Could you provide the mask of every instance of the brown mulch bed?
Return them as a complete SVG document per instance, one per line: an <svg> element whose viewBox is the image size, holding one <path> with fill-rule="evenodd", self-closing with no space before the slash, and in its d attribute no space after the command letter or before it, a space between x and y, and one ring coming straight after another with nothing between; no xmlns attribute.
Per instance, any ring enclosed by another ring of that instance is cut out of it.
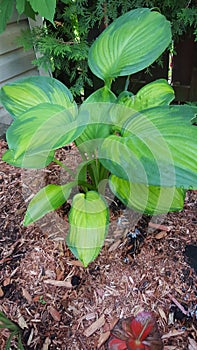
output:
<svg viewBox="0 0 197 350"><path fill-rule="evenodd" d="M37 223L25 228L22 223L28 202L39 189L48 183L63 183L70 179L64 171L60 170L58 165L53 164L44 170L26 170L13 167L0 160L0 309L12 320L19 324L22 329L24 348L29 350L100 349L106 349L106 340L113 325L118 318L129 316L143 310L151 310L155 315L164 344L164 350L197 349L196 336L196 293L197 278L192 259L186 258L185 251L192 245L196 245L197 203L197 191L188 191L183 212L151 218L142 216L122 207L117 211L111 208L111 227L104 246L98 258L85 269L72 255L64 243L68 229L67 212L69 207L65 206L55 212L47 215ZM74 147L60 150L59 159L66 157L73 170L79 162L79 157ZM5 343L10 333L5 329L0 329L0 350L5 349ZM0 140L0 157L6 148L6 142ZM15 341L10 349L16 349Z"/></svg>

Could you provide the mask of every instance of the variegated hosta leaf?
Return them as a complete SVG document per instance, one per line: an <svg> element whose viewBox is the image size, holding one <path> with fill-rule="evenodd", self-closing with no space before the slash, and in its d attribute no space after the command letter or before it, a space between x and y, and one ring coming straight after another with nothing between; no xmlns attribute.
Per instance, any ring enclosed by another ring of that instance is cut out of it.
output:
<svg viewBox="0 0 197 350"><path fill-rule="evenodd" d="M48 151L36 154L28 154L27 151L24 155L24 153L19 156L17 155L16 157L17 150L8 149L3 155L2 157L3 161L4 161L16 167L39 169L43 168L49 165L53 160L55 151Z"/></svg>
<svg viewBox="0 0 197 350"><path fill-rule="evenodd" d="M146 173L146 169L137 154L135 154L135 150L133 151L130 139L121 137L116 135L111 135L105 139L102 144L99 150L99 159L103 166L107 169L113 174L119 177L132 182L135 182L136 178L140 179L140 182L145 183L148 181ZM150 162L152 161L151 152L147 155L150 156ZM158 168L157 171L158 174Z"/></svg>
<svg viewBox="0 0 197 350"><path fill-rule="evenodd" d="M116 100L117 99L115 94L106 86L105 86L101 88L92 93L84 102L83 105L87 103L100 103L98 102L114 103Z"/></svg>
<svg viewBox="0 0 197 350"><path fill-rule="evenodd" d="M135 96L131 95L127 92L123 92L118 98L117 103L120 103L125 105L130 108L133 108L134 110L141 111L150 108L165 105L169 105L170 103L174 98L174 91L173 89L168 83L165 79L159 79L157 80L152 82L146 85L139 90Z"/></svg>
<svg viewBox="0 0 197 350"><path fill-rule="evenodd" d="M187 189L197 189L197 156L197 127L192 124L195 110L190 107L185 105L181 106L174 106L167 106L157 107L142 111L138 115L136 119L132 118L123 124L123 138L129 138L132 140L130 146L134 149L136 154L140 154L140 158L144 164L146 163L145 159L147 155L145 148L149 150L152 154L153 163L146 168L147 177L154 179L153 168L153 164L156 163L160 173L160 183L149 182L149 184L170 187L174 186Z"/></svg>
<svg viewBox="0 0 197 350"><path fill-rule="evenodd" d="M103 139L109 135L112 131L112 124L110 114L111 105L112 106L116 99L115 95L106 87L102 87L90 96L88 98L82 105L79 111L79 116L81 112L87 114L89 118L87 125L83 132L76 141L76 144L82 154L86 154L90 157L95 153Z"/></svg>
<svg viewBox="0 0 197 350"><path fill-rule="evenodd" d="M174 91L172 87L168 83L165 79L160 79L146 85L140 89L136 95L128 91L123 91L119 96L115 104L113 104L110 113L112 122L114 125L114 130L121 132L122 127L125 121L129 119L137 116L136 111L141 111L146 109L163 105L169 105L174 98Z"/></svg>
<svg viewBox="0 0 197 350"><path fill-rule="evenodd" d="M65 108L69 108L70 112L75 116L77 109L76 104L71 93L67 87L56 79L49 77L35 76L23 78L7 84L2 87L0 94L0 101L2 104L12 116L13 118L17 118L17 117L25 112L29 109L41 103L57 104Z"/></svg>
<svg viewBox="0 0 197 350"><path fill-rule="evenodd" d="M130 183L129 181L121 179L113 175L112 175L109 182L112 192L126 205L130 208L138 211L144 213L151 215L156 215L174 211L178 211L183 209L185 195L185 191L182 189L173 187L169 188L167 187L151 186L147 186L143 184L135 183Z"/></svg>
<svg viewBox="0 0 197 350"><path fill-rule="evenodd" d="M137 117L138 114L136 110L127 106L127 104L125 103L120 102L119 104L118 102L111 105L110 114L110 116L112 124L113 124L112 129L116 134L118 133L122 134L123 130L122 131L123 126L127 120ZM125 91L122 94L122 101L132 98L134 98L134 95L132 95L129 93Z"/></svg>
<svg viewBox="0 0 197 350"><path fill-rule="evenodd" d="M124 124L122 130L122 137L114 136L110 136L105 139L99 151L99 157L104 166L113 174L128 181L148 185L167 187L175 187L187 189L197 189L197 178L196 174L197 170L197 127L190 122L194 115L194 111L188 106L168 106L164 107L157 107L139 112L130 117Z"/></svg>
<svg viewBox="0 0 197 350"><path fill-rule="evenodd" d="M109 213L107 205L101 195L94 191L90 191L85 194L81 193L74 196L69 216L70 229L66 241L68 246L74 255L82 262L85 267L92 261L97 257L102 247L108 230L109 218Z"/></svg>
<svg viewBox="0 0 197 350"><path fill-rule="evenodd" d="M28 206L26 214L23 222L24 226L27 226L33 222L34 222L41 218L46 214L56 209L62 205L68 198L73 187L76 185L75 182L71 182L67 184L60 186L61 185L50 184L40 190L33 198L30 202Z"/></svg>
<svg viewBox="0 0 197 350"><path fill-rule="evenodd" d="M95 75L105 81L121 76L129 75L139 71L150 65L157 59L170 43L171 39L171 33L170 24L163 15L158 12L145 8L137 8L139 9L132 10L121 16L108 26L105 30L96 40L90 48L88 61L90 68Z"/></svg>
<svg viewBox="0 0 197 350"><path fill-rule="evenodd" d="M4 156L3 159L14 165L22 167L41 168L47 165L52 154L51 151L61 147L73 141L77 137L78 137L85 127L86 117L81 114L80 117L74 120L72 114L69 109L65 109L63 106L47 103L43 103L30 109L15 119L7 131L6 135L10 151L9 154Z"/></svg>

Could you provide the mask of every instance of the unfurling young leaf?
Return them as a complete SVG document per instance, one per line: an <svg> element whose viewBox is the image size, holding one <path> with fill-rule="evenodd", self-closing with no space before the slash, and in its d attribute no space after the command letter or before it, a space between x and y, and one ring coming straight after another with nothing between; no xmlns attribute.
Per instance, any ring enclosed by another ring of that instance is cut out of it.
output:
<svg viewBox="0 0 197 350"><path fill-rule="evenodd" d="M76 195L73 199L72 206L69 217L70 229L69 233L66 240L69 248L78 259L82 262L85 267L92 261L97 257L102 247L107 233L109 221L109 213L107 205L104 200L96 191L90 191L85 194L81 193Z"/></svg>

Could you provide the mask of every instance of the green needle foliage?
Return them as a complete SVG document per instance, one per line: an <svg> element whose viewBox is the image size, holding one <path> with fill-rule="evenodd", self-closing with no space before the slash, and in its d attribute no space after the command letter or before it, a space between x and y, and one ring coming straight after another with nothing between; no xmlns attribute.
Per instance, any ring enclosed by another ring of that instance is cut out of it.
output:
<svg viewBox="0 0 197 350"><path fill-rule="evenodd" d="M171 26L164 16L156 10L140 8L128 12L119 17L108 26L91 46L88 53L88 66L92 73L102 81L103 86L94 92L78 107L70 90L56 79L48 77L29 77L8 84L2 87L0 95L1 102L14 119L7 131L6 136L9 149L3 154L3 160L15 166L23 168L44 168L53 161L63 167L73 178L71 182L61 185L49 184L41 189L29 203L23 225L29 225L60 206L68 200L74 187L82 191L73 196L69 217L70 226L66 241L73 254L86 266L97 257L104 243L109 228L109 209L105 193L107 183L113 194L131 209L152 215L182 210L184 203L186 189L197 189L197 160L196 156L197 148L196 107L187 105L170 105L174 98L173 88L162 78L146 85L134 95L127 87L117 96L111 90L112 82L122 76L127 77L148 67L162 54L171 41ZM74 172L55 158L55 150L67 145L74 141L83 159Z"/></svg>

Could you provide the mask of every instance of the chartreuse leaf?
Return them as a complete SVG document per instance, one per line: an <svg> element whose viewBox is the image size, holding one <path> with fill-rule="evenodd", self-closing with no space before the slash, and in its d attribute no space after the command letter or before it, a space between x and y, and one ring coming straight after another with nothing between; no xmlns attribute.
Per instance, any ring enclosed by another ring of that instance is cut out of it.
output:
<svg viewBox="0 0 197 350"><path fill-rule="evenodd" d="M119 97L117 101L117 103L121 103L128 107L133 109L139 111L150 108L165 105L169 105L172 100L174 99L174 91L173 89L168 83L165 79L159 79L157 80L152 82L146 85L139 90L135 96L131 95L127 92L123 92Z"/></svg>
<svg viewBox="0 0 197 350"><path fill-rule="evenodd" d="M29 109L41 103L46 103L57 104L69 109L73 108L73 114L76 115L76 104L73 100L73 96L67 87L56 79L49 77L33 76L31 77L23 78L16 81L3 86L0 93L0 100L2 104L15 119Z"/></svg>
<svg viewBox="0 0 197 350"><path fill-rule="evenodd" d="M104 31L96 40L90 48L88 60L89 66L94 74L106 82L119 76L123 76L132 74L141 70L153 63L162 53L168 46L171 40L171 33L170 24L163 15L147 8L139 8L130 11L116 19L113 23L108 26Z"/></svg>
<svg viewBox="0 0 197 350"><path fill-rule="evenodd" d="M120 103L118 102L111 105L110 113L110 117L112 125L112 129L114 133L122 133L122 128L125 122L131 118L136 117L136 110L132 108L128 107L127 107L126 103L122 102L128 99L128 92L124 91L122 95L121 101ZM131 98L132 94L131 96L129 92L129 95Z"/></svg>
<svg viewBox="0 0 197 350"><path fill-rule="evenodd" d="M105 86L101 88L92 93L84 102L84 104L89 103L97 103L101 102L102 104L103 102L110 103L108 102L114 103L116 100L117 99L115 94L106 86Z"/></svg>
<svg viewBox="0 0 197 350"><path fill-rule="evenodd" d="M93 153L99 146L100 142L101 141L112 132L112 125L110 117L110 111L112 104L116 101L116 97L110 89L106 87L101 88L88 97L86 101L81 105L80 112L89 115L88 125L80 136L76 141L76 144L82 154L85 153L90 157Z"/></svg>
<svg viewBox="0 0 197 350"><path fill-rule="evenodd" d="M71 142L83 131L87 118L82 113L79 118L73 119L72 110L66 109L62 106L48 103L43 103L28 110L17 118L8 129L6 135L10 151L8 156L7 154L2 158L7 161L13 156L11 164L22 167L32 167L31 165L30 158L32 161L33 167L40 168L45 166L52 155L50 152Z"/></svg>
<svg viewBox="0 0 197 350"><path fill-rule="evenodd" d="M43 1L37 0L27 0L29 1L31 6L35 12L38 12L40 16L45 17L43 18L48 19L52 24L55 12L56 4L56 0L41 0Z"/></svg>
<svg viewBox="0 0 197 350"><path fill-rule="evenodd" d="M0 32L1 34L4 30L6 26L7 21L9 20L11 16L13 11L14 5L15 0L1 0L0 3L0 18L1 16L0 25Z"/></svg>
<svg viewBox="0 0 197 350"><path fill-rule="evenodd" d="M140 181L143 183L147 183L147 179L146 172L139 158L135 154L129 144L131 139L125 138L115 135L111 135L105 139L100 147L98 156L100 161L104 166L107 169L113 174L123 179L131 181L135 181L136 177L136 173L140 175ZM148 155L151 156L151 153Z"/></svg>
<svg viewBox="0 0 197 350"><path fill-rule="evenodd" d="M123 91L118 97L115 104L113 104L110 112L112 121L114 125L113 129L120 132L123 125L126 120L134 116L136 117L136 111L141 111L150 108L164 105L169 105L174 98L174 91L172 87L168 83L165 79L160 79L146 85L140 89L136 95L135 95L128 91Z"/></svg>
<svg viewBox="0 0 197 350"><path fill-rule="evenodd" d="M99 152L100 160L106 168L110 170L115 175L131 182L140 183L147 185L184 188L186 189L193 188L197 188L197 178L196 174L197 170L197 130L196 126L191 123L193 116L193 112L191 108L187 106L170 106L166 107L158 107L145 110L130 117L123 127L122 138L114 135L107 137L104 141Z"/></svg>
<svg viewBox="0 0 197 350"><path fill-rule="evenodd" d="M82 262L85 267L92 261L97 257L102 247L108 230L109 218L109 213L107 205L104 200L99 193L94 191L90 191L85 194L81 193L74 196L69 216L70 229L66 241L69 248L76 257L78 259Z"/></svg>
<svg viewBox="0 0 197 350"><path fill-rule="evenodd" d="M151 215L156 215L174 211L178 211L183 209L185 195L185 191L179 188L171 187L148 186L143 184L136 183L132 183L126 180L121 179L111 174L109 183L112 191L122 202L130 208L137 211Z"/></svg>
<svg viewBox="0 0 197 350"><path fill-rule="evenodd" d="M43 217L43 216L51 211L56 209L62 205L69 197L72 189L76 184L75 182L70 182L70 183L60 186L61 185L50 184L40 190L33 198L30 202L27 209L24 220L23 225L27 226L32 223Z"/></svg>
<svg viewBox="0 0 197 350"><path fill-rule="evenodd" d="M25 153L21 154L21 156L16 156L17 151L16 150L8 149L3 155L2 159L6 162L12 165L17 167L38 169L43 168L50 164L53 161L54 157L54 151L49 151L38 153L36 155L29 153L31 154Z"/></svg>
<svg viewBox="0 0 197 350"><path fill-rule="evenodd" d="M197 188L197 156L197 127L191 123L194 116L194 110L189 106L164 106L162 107L157 107L142 111L139 116L135 119L125 122L124 128L123 137L128 137L132 139L133 148L137 151L142 143L151 151L159 169L160 175L160 185L169 187L173 186L173 182L176 187L188 189L191 188ZM150 184L155 185L159 185L158 183L154 183L154 175L150 175L153 171L152 167L147 166L147 175L151 180ZM143 146L140 150L143 165L146 161L146 152Z"/></svg>

